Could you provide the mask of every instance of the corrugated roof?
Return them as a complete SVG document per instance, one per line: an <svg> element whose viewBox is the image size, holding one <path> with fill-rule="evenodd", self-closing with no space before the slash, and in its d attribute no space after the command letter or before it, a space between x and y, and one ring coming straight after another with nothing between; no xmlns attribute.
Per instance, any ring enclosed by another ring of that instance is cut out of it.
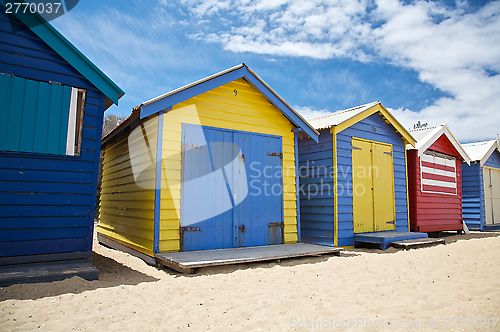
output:
<svg viewBox="0 0 500 332"><path fill-rule="evenodd" d="M412 135L417 141L417 142L422 141L423 141L425 137L440 130L443 126L429 126L431 127L427 127L415 129L410 129L409 131Z"/></svg>
<svg viewBox="0 0 500 332"><path fill-rule="evenodd" d="M500 153L500 145L498 140L488 140L490 141L477 142L465 144L462 144L462 146L469 155L472 161L480 161L481 165L482 166L490 156L496 148Z"/></svg>
<svg viewBox="0 0 500 332"><path fill-rule="evenodd" d="M320 130L336 126L349 119L381 103L377 101L374 102L358 106L344 110L337 111L330 114L308 120L308 121L316 130Z"/></svg>
<svg viewBox="0 0 500 332"><path fill-rule="evenodd" d="M457 151L466 163L469 164L471 160L469 156L457 139L453 135L446 124L440 124L442 125L413 129L409 130L410 133L417 141L414 148L418 150L418 155L420 156L436 141L443 135L447 137ZM414 149L411 147L407 146L407 149Z"/></svg>
<svg viewBox="0 0 500 332"><path fill-rule="evenodd" d="M379 112L386 121L391 124L394 128L403 138L406 143L412 146L415 144L415 140L412 136L386 108L378 101L369 103L344 110L337 111L327 115L311 119L309 122L316 130L320 130L335 127L335 131L338 133L352 125L375 113Z"/></svg>

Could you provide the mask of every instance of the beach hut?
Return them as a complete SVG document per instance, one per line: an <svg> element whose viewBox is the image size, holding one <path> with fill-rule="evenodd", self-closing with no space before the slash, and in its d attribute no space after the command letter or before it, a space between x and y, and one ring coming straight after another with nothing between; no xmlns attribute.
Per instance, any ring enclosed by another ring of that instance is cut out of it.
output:
<svg viewBox="0 0 500 332"><path fill-rule="evenodd" d="M482 231L500 229L500 145L498 139L483 142L470 143L461 145L471 158L471 165L462 165L462 208L463 218L469 228Z"/></svg>
<svg viewBox="0 0 500 332"><path fill-rule="evenodd" d="M319 144L308 138L300 139L299 148L300 203L302 241L317 244L348 247L360 242L378 243L384 250L390 242L414 238L426 238L427 234L414 234L409 232L407 201L406 153L405 144L415 144L414 138L407 131L380 102L374 102L309 120L312 126L320 132Z"/></svg>
<svg viewBox="0 0 500 332"><path fill-rule="evenodd" d="M298 242L301 238L298 227L296 177L296 142L299 136L304 135L318 140L318 133L275 92L244 63L147 101L135 109L129 117L102 140L104 157L98 238L101 243L130 252L151 263L155 263L155 255L160 253L242 247Z"/></svg>
<svg viewBox="0 0 500 332"><path fill-rule="evenodd" d="M92 243L101 133L104 111L125 93L52 26L36 14L27 13L9 16L0 10L0 48L1 52L0 75L0 265L4 266L24 263L55 262L79 262L90 259L92 252ZM95 269L86 277L97 278L99 272Z"/></svg>
<svg viewBox="0 0 500 332"><path fill-rule="evenodd" d="M408 152L408 170L411 231L419 232L463 231L462 210L462 192L461 169L462 162L470 163L470 158L450 131L447 125L443 124L438 126L431 126L410 130L411 135L417 140L415 147L407 146Z"/></svg>

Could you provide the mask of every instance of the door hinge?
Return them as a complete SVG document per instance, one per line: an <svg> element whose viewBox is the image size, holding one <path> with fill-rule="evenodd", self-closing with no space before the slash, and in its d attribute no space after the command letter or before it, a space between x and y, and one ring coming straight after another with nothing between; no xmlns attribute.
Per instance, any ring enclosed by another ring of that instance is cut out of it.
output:
<svg viewBox="0 0 500 332"><path fill-rule="evenodd" d="M391 156L392 156L392 152L385 152L383 153Z"/></svg>
<svg viewBox="0 0 500 332"><path fill-rule="evenodd" d="M395 224L395 220L390 220L392 221L385 222L388 224Z"/></svg>
<svg viewBox="0 0 500 332"><path fill-rule="evenodd" d="M361 148L354 146L352 146L352 150L363 150Z"/></svg>
<svg viewBox="0 0 500 332"><path fill-rule="evenodd" d="M283 153L268 153L267 156L275 156L281 158L279 159L283 159Z"/></svg>

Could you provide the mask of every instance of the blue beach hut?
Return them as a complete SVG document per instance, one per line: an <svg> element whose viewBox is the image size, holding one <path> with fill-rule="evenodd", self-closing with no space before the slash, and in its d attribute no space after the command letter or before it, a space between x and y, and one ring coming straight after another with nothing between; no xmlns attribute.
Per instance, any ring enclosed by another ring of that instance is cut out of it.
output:
<svg viewBox="0 0 500 332"><path fill-rule="evenodd" d="M89 266L91 270L74 265L72 271L91 279L98 278L98 271L89 263L85 263L91 256L100 143L104 111L113 104L125 93L61 34L48 23L42 24L43 20L38 14L28 14L10 17L2 10L0 14L0 118L0 237L0 266L15 266L19 264L49 262L72 262ZM19 31L14 33L11 24L15 26ZM34 26L36 20L41 23Z"/></svg>
<svg viewBox="0 0 500 332"><path fill-rule="evenodd" d="M415 140L411 135L380 102L374 102L312 119L308 122L320 132L319 143L307 138L299 140L299 157L300 209L302 242L342 247L350 247L358 243L374 243L385 249L391 242L415 238L427 238L427 233L410 233L408 219L408 199L406 161L406 144L414 146Z"/></svg>
<svg viewBox="0 0 500 332"><path fill-rule="evenodd" d="M500 145L498 139L482 142L478 142L466 144L462 144L462 146L472 160L470 166L462 165L462 208L463 218L469 229L485 231L490 230L500 229Z"/></svg>

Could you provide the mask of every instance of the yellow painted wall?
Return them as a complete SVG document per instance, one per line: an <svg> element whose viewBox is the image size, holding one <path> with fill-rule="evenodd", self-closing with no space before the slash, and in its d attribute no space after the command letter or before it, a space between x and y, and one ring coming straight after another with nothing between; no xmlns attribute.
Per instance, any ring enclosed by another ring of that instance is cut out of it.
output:
<svg viewBox="0 0 500 332"><path fill-rule="evenodd" d="M219 128L282 136L284 199L284 243L292 243L297 242L297 236L294 135L291 131L294 127L279 110L269 103L265 97L243 79L239 79L175 105L172 110L164 114L162 178L160 231L160 252L178 251L180 247L179 240L179 229L181 177L181 143L182 123L194 124Z"/></svg>
<svg viewBox="0 0 500 332"><path fill-rule="evenodd" d="M155 171L158 118L154 115L141 121L141 125L126 134L112 143L106 145L104 152L99 224L96 230L99 234L143 253L153 256L153 244L155 185Z"/></svg>

